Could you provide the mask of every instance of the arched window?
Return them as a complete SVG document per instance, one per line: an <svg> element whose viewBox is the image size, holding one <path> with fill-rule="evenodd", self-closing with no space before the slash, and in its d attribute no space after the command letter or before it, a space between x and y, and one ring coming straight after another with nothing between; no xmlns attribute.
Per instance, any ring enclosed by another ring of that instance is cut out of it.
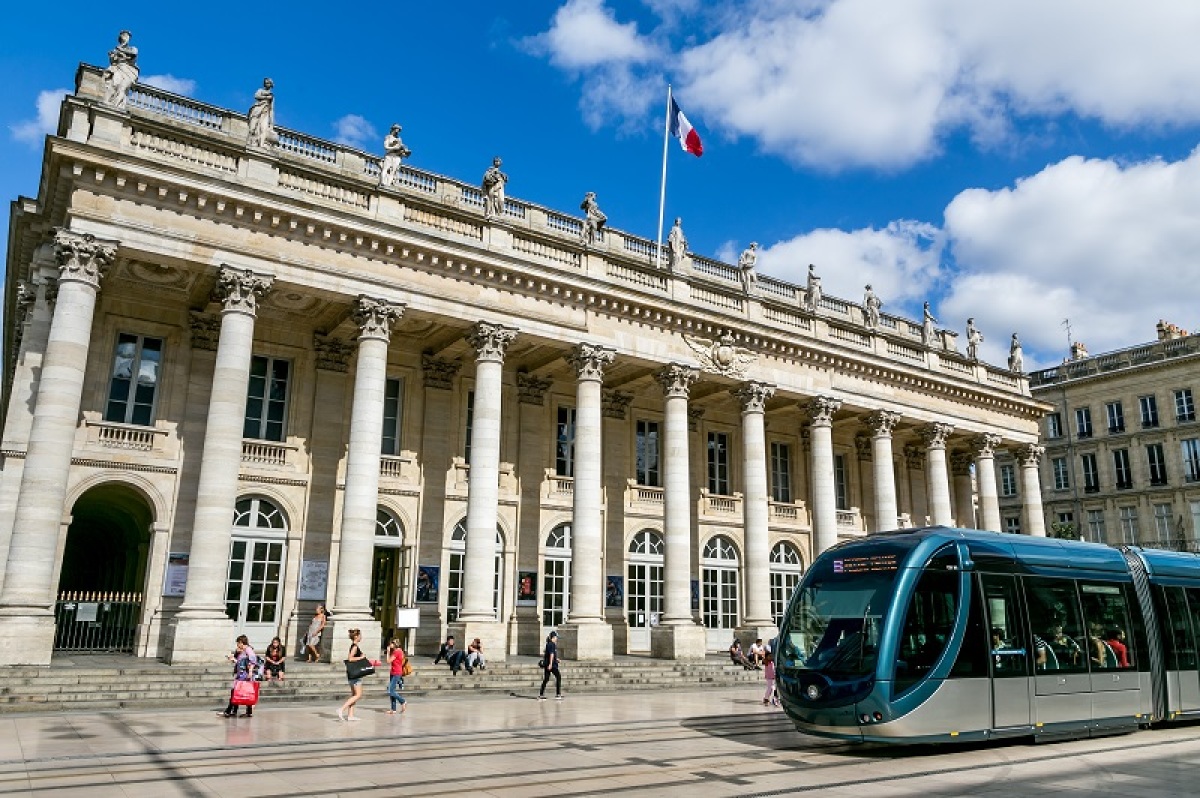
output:
<svg viewBox="0 0 1200 798"><path fill-rule="evenodd" d="M388 543L399 544L403 542L404 536L404 530L398 519L385 509L379 507L377 514L375 533L376 545L388 545Z"/></svg>
<svg viewBox="0 0 1200 798"><path fill-rule="evenodd" d="M283 568L288 524L285 514L268 499L257 497L245 497L236 502L233 517L225 599L227 615L235 622L235 631L249 636L253 646L265 645L276 633L279 621L283 578Z"/></svg>
<svg viewBox="0 0 1200 798"><path fill-rule="evenodd" d="M650 629L656 625L663 610L664 592L664 546L662 536L654 530L644 529L635 534L628 547L627 582L625 593L625 602L629 632L629 648L638 652L650 649Z"/></svg>
<svg viewBox="0 0 1200 798"><path fill-rule="evenodd" d="M563 623L569 611L571 567L571 524L565 523L554 527L546 537L543 567L543 602L542 625L548 629L553 629Z"/></svg>
<svg viewBox="0 0 1200 798"><path fill-rule="evenodd" d="M739 609L738 554L731 540L723 536L714 536L705 545L702 551L701 566L702 598L702 618L706 629L731 630L737 628Z"/></svg>
<svg viewBox="0 0 1200 798"><path fill-rule="evenodd" d="M447 590L447 622L456 621L461 610L465 568L466 541L467 533L465 516L455 527L451 535L449 575ZM493 609L498 620L499 615L503 568L503 536L501 528L497 525L495 545Z"/></svg>
<svg viewBox="0 0 1200 798"><path fill-rule="evenodd" d="M770 558L770 596L772 617L776 626L780 625L793 591L803 575L803 563L798 549L792 543L781 541L772 548Z"/></svg>

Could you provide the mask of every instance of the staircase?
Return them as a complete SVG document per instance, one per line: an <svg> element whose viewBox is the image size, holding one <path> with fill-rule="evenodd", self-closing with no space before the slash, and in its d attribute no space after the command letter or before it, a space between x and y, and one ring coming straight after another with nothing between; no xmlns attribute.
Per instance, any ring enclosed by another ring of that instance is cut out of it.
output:
<svg viewBox="0 0 1200 798"><path fill-rule="evenodd" d="M99 711L123 708L224 707L232 684L230 666L170 666L160 662L112 656L74 656L56 658L50 667L13 667L0 670L4 677L0 691L0 713L76 710ZM677 689L707 685L723 687L762 685L763 673L734 666L723 655L700 662L685 663L636 657L618 657L606 663L562 663L563 688L565 693ZM445 664L433 665L429 657L414 657L415 674L405 679L405 696L454 695L458 693L534 693L541 685L542 672L533 657L516 657L468 675L464 669L454 676ZM260 704L267 705L289 702L334 702L349 694L342 664L288 662L285 682L262 683ZM366 696L384 696L388 679L383 669L363 682Z"/></svg>

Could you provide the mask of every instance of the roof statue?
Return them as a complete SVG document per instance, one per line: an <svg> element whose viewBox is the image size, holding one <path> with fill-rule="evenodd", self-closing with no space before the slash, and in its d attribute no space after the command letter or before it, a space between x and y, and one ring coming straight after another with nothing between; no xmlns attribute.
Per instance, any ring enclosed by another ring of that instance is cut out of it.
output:
<svg viewBox="0 0 1200 798"><path fill-rule="evenodd" d="M404 159L411 156L411 151L402 141L400 135L403 127L399 124L393 124L383 143L384 155L381 166L380 181L380 186L387 187L395 185Z"/></svg>
<svg viewBox="0 0 1200 798"><path fill-rule="evenodd" d="M820 304L822 297L822 293L821 278L815 272L815 265L809 263L805 297L805 304L810 312L816 313Z"/></svg>
<svg viewBox="0 0 1200 798"><path fill-rule="evenodd" d="M103 71L106 92L105 103L119 110L126 110L128 90L137 82L140 70L136 63L138 53L137 48L129 44L131 33L127 30L121 30L118 36L117 45L108 53L109 67Z"/></svg>
<svg viewBox="0 0 1200 798"><path fill-rule="evenodd" d="M585 216L581 232L581 236L585 245L593 244L607 222L607 217L600 209L596 200L595 192L588 191L579 208L584 211Z"/></svg>
<svg viewBox="0 0 1200 798"><path fill-rule="evenodd" d="M1014 332L1011 339L1010 346L1010 351L1008 359L1008 366L1009 370L1015 373L1021 373L1023 370L1023 355L1021 343L1018 338L1018 334Z"/></svg>
<svg viewBox="0 0 1200 798"><path fill-rule="evenodd" d="M681 219L677 216L667 238L668 268L672 271L681 271L686 257L688 243L681 225Z"/></svg>
<svg viewBox="0 0 1200 798"><path fill-rule="evenodd" d="M505 189L508 177L500 168L503 160L497 155L492 162L492 166L487 169L483 176L481 186L484 196L484 203L485 217L499 217L505 214Z"/></svg>
<svg viewBox="0 0 1200 798"><path fill-rule="evenodd" d="M262 87L255 92L253 104L248 112L248 123L249 127L248 144L263 148L267 148L278 143L278 136L274 128L275 120L274 110L273 81L269 78L265 78Z"/></svg>
<svg viewBox="0 0 1200 798"><path fill-rule="evenodd" d="M741 253L738 262L738 267L744 289L746 293L750 293L752 290L757 278L755 270L757 261L757 242L751 242L748 248Z"/></svg>
<svg viewBox="0 0 1200 798"><path fill-rule="evenodd" d="M973 360L978 360L978 350L979 344L983 343L984 337L975 325L973 317L968 319L966 329L967 357Z"/></svg>
<svg viewBox="0 0 1200 798"><path fill-rule="evenodd" d="M864 322L868 328L875 329L879 327L880 323L880 313L882 306L882 301L878 298L870 284L866 284L865 288L864 301L863 299Z"/></svg>
<svg viewBox="0 0 1200 798"><path fill-rule="evenodd" d="M933 347L936 336L936 325L938 321L932 314L930 308L930 304L927 300L923 306L922 339L923 344L928 347Z"/></svg>

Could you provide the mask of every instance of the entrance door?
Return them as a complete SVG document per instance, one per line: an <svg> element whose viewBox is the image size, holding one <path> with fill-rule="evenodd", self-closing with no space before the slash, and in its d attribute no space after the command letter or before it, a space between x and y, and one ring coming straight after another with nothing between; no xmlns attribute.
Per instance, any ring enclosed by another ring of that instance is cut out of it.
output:
<svg viewBox="0 0 1200 798"><path fill-rule="evenodd" d="M627 569L626 602L628 630L628 652L645 652L651 650L650 629L656 625L663 610L664 579L663 574L663 542L661 536L650 530L643 530L635 535L629 547L630 560Z"/></svg>
<svg viewBox="0 0 1200 798"><path fill-rule="evenodd" d="M734 631L737 627L739 615L739 573L737 552L730 540L722 536L716 536L708 541L704 548L701 559L702 603L701 607L703 623L707 630L707 650L726 650L730 645Z"/></svg>
<svg viewBox="0 0 1200 798"><path fill-rule="evenodd" d="M236 503L227 577L226 613L235 623L236 634L246 634L255 650L265 647L279 632L287 523L283 513L270 501L260 498L243 498Z"/></svg>
<svg viewBox="0 0 1200 798"><path fill-rule="evenodd" d="M989 653L992 681L993 728L1000 729L1028 726L1031 722L1030 671L1030 647L1016 577L1004 575L984 574L981 579L989 633Z"/></svg>
<svg viewBox="0 0 1200 798"><path fill-rule="evenodd" d="M1089 724L1092 716L1091 680L1089 670L1088 637L1085 630L1074 580L1045 577L1025 577L1024 582L1030 626L1034 636L1035 686L1034 719L1046 731L1053 731L1056 723L1062 731Z"/></svg>
<svg viewBox="0 0 1200 798"><path fill-rule="evenodd" d="M389 639L394 634L396 611L399 601L399 578L401 555L401 549L387 547L375 547L372 574L372 583L371 608L373 617L380 623L385 639Z"/></svg>

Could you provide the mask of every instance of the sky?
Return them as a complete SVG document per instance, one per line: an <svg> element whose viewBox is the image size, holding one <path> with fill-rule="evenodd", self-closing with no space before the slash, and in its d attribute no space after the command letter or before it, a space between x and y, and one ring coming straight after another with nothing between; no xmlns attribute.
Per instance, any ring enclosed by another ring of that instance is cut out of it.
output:
<svg viewBox="0 0 1200 798"><path fill-rule="evenodd" d="M585 192L594 191L610 225L650 239L656 237L667 84L705 143L698 159L670 142L666 221L680 216L692 251L731 262L752 240L760 245L759 272L801 284L811 262L829 294L859 302L869 282L890 312L919 318L925 300L941 324L962 333L970 316L984 334L983 359L1003 364L1012 332L1021 334L1027 369L1058 364L1074 339L1096 354L1154 339L1157 320L1200 329L1200 3L1159 0L1007 0L1002 4L935 0L547 0L401 4L355 8L298 1L282 5L63 2L20 4L4 12L11 32L0 54L6 86L0 98L0 193L8 200L37 193L42 149L79 61L104 66L119 29L131 29L144 82L243 112L265 76L275 80L277 124L379 153L389 125L400 122L412 167L475 182L497 154L504 159L509 195L574 214Z"/></svg>

